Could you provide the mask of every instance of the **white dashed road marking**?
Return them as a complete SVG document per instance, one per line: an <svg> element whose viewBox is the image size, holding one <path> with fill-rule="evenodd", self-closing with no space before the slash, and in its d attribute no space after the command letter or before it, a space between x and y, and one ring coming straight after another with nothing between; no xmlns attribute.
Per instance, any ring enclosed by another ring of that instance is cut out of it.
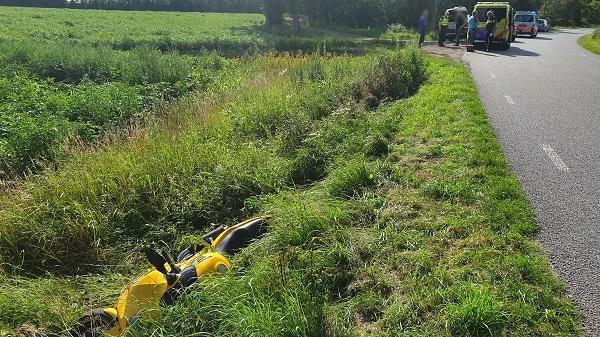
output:
<svg viewBox="0 0 600 337"><path fill-rule="evenodd" d="M557 168L559 170L564 172L568 172L569 168L555 151L552 147L546 144L542 144L542 147L547 155L551 160Z"/></svg>
<svg viewBox="0 0 600 337"><path fill-rule="evenodd" d="M504 97L509 104L511 105L515 105L515 103L511 96L505 95Z"/></svg>
<svg viewBox="0 0 600 337"><path fill-rule="evenodd" d="M494 73L490 73L490 75L492 79L496 79L497 78L495 74Z"/></svg>

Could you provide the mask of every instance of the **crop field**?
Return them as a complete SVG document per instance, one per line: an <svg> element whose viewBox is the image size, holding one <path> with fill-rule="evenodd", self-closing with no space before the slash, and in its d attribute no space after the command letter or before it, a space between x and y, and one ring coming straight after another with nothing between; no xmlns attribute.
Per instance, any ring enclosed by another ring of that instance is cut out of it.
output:
<svg viewBox="0 0 600 337"><path fill-rule="evenodd" d="M232 270L200 280L171 305L129 329L126 336L304 336L308 337L381 336L581 336L577 311L534 238L537 227L531 207L511 171L489 123L467 68L458 63L428 56L416 48L362 44L362 53L332 53L322 49L309 53L240 53L240 57L197 49L163 48L159 29L183 46L196 43L186 30L207 41L229 37L276 46L316 46L324 40L310 34L296 41L283 32L259 33L260 15L153 13L47 10L10 8L2 12L3 37L0 43L0 150L6 175L13 181L0 191L0 336L64 336L82 313L94 308L114 305L121 290L148 267L140 248L166 246L174 255L217 224L229 225L254 216L268 215L268 234L234 257ZM36 22L48 26L48 33L29 31L13 21ZM149 22L144 32L126 34L120 27L134 28L133 20ZM107 32L87 27L88 35L68 27L104 24ZM410 37L414 34L400 25L386 34ZM356 48L356 40L347 37L337 40L340 46ZM28 175L9 175L11 170L32 170ZM136 41L126 48L124 40Z"/></svg>
<svg viewBox="0 0 600 337"><path fill-rule="evenodd" d="M0 145L0 176L11 177L46 166L64 154L70 143L91 143L117 127L152 117L151 111L157 111L163 102L194 92L201 91L229 69L233 62L208 52L185 55L172 48L175 44L192 48L244 47L259 44L250 32L253 26L261 23L260 15L228 14L179 14L131 12L16 8L2 8L0 15Z"/></svg>
<svg viewBox="0 0 600 337"><path fill-rule="evenodd" d="M259 33L259 28L264 22L264 16L257 14L180 13L165 12L97 11L65 9L3 8L0 14L0 37L28 41L83 42L93 44L105 44L120 49L131 49L140 45L149 45L164 49L177 49L181 51L199 51L203 49L242 49L265 45Z"/></svg>

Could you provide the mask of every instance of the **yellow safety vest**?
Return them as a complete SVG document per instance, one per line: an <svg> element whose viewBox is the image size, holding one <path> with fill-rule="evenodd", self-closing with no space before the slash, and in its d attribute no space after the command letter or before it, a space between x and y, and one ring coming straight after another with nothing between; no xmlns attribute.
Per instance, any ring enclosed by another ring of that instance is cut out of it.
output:
<svg viewBox="0 0 600 337"><path fill-rule="evenodd" d="M440 26L443 27L448 27L449 23L449 18L446 16L445 16L440 19Z"/></svg>

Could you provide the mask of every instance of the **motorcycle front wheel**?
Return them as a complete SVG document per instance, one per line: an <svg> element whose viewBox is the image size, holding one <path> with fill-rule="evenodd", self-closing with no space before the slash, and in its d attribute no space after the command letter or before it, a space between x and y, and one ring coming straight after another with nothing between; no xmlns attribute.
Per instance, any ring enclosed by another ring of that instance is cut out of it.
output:
<svg viewBox="0 0 600 337"><path fill-rule="evenodd" d="M89 337L101 337L105 336L108 331L113 328L116 323L116 319L110 315L103 309L96 309L87 313L80 318L75 324L73 330L73 336Z"/></svg>

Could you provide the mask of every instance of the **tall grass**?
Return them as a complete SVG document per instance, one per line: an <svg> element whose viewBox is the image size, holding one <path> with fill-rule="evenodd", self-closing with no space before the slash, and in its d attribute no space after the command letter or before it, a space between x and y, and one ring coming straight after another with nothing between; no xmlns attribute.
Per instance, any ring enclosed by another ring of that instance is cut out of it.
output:
<svg viewBox="0 0 600 337"><path fill-rule="evenodd" d="M44 43L29 41L22 41L18 43L8 40L0 42L0 59L5 67L23 67L35 75L52 79L58 82L78 83L85 79L100 83L113 81L135 84L164 82L174 84L178 82L185 82L192 73L192 58L181 57L175 53L163 53L157 50L146 47L135 48L129 53L114 51L108 46L94 46L82 44L66 43Z"/></svg>
<svg viewBox="0 0 600 337"><path fill-rule="evenodd" d="M254 206L271 216L269 234L235 258L236 268L226 275L207 278L194 287L175 306L162 309L162 319L144 320L129 335L184 336L193 334L235 336L445 336L492 336L581 335L576 312L538 247L527 238L535 231L534 219L527 201L509 170L476 94L476 90L463 67L443 60L430 60L431 79L413 98L377 108L375 114L356 107L323 118L317 137L335 152L322 181L303 188L260 199ZM358 154L371 147L356 146L366 135L377 135L390 144L383 155L362 157ZM433 180L451 186L469 185L474 198L432 193L429 186ZM464 78L468 87L448 90L457 78Z"/></svg>
<svg viewBox="0 0 600 337"><path fill-rule="evenodd" d="M326 61L330 64L323 80L314 80L301 86L290 81L291 75L277 80L279 84L257 93L248 92L216 122L191 126L184 132L158 134L138 142L102 147L91 153L84 152L63 164L60 170L29 179L23 186L24 198L7 198L3 203L0 251L6 261L21 261L19 267L27 271L35 271L58 268L72 273L105 260L108 247L125 242L124 238L156 239L161 236L173 239L176 229L191 225L201 226L210 222L237 219L244 215L244 203L249 197L273 192L289 183L292 175L291 162L293 155L281 154L285 148L302 145L316 125L306 125L302 134L294 136L289 134L310 120L316 109L323 111L315 117L333 112L343 102L341 96L350 97L350 87L343 84L359 76L360 69L351 66L366 66L371 58L364 58L348 64L341 70L341 59ZM409 58L403 53L393 57ZM254 140L267 141L261 145ZM297 82L299 75L292 75ZM295 172L305 169L296 167Z"/></svg>
<svg viewBox="0 0 600 337"><path fill-rule="evenodd" d="M0 42L0 58L3 65L0 71L0 106L3 112L0 118L0 177L19 176L29 170L33 170L63 155L62 146L68 138L76 138L80 141L91 142L117 127L142 120L162 102L198 90L204 90L226 72L232 62L215 55L196 57L180 56L175 53L164 54L158 51L142 48L127 52L114 51L106 47L93 47L88 45L23 42L18 43Z"/></svg>
<svg viewBox="0 0 600 337"><path fill-rule="evenodd" d="M3 198L1 257L12 265L5 273L67 270L78 274L93 270L89 263L107 263L131 251L114 249L143 241L154 245L159 238L170 242L209 222L231 222L257 213L270 215L269 234L234 258L234 270L202 280L173 306L161 309L162 318L141 320L128 334L135 336L358 336L363 335L488 336L580 335L576 311L540 250L530 237L536 230L533 214L495 139L466 68L438 58L424 62L419 52L410 50L357 57L266 56L253 62L250 79L225 85L212 103L196 108L194 103L156 129L142 130L128 142L118 142L73 157L63 169L29 179L20 190L22 198ZM4 325L17 326L29 318L20 315ZM397 64L403 77L380 68ZM52 318L43 305L24 316L40 313ZM371 85L372 73L387 77ZM69 246L88 241L76 253ZM385 79L401 85L390 87ZM455 87L458 78L464 86Z"/></svg>

